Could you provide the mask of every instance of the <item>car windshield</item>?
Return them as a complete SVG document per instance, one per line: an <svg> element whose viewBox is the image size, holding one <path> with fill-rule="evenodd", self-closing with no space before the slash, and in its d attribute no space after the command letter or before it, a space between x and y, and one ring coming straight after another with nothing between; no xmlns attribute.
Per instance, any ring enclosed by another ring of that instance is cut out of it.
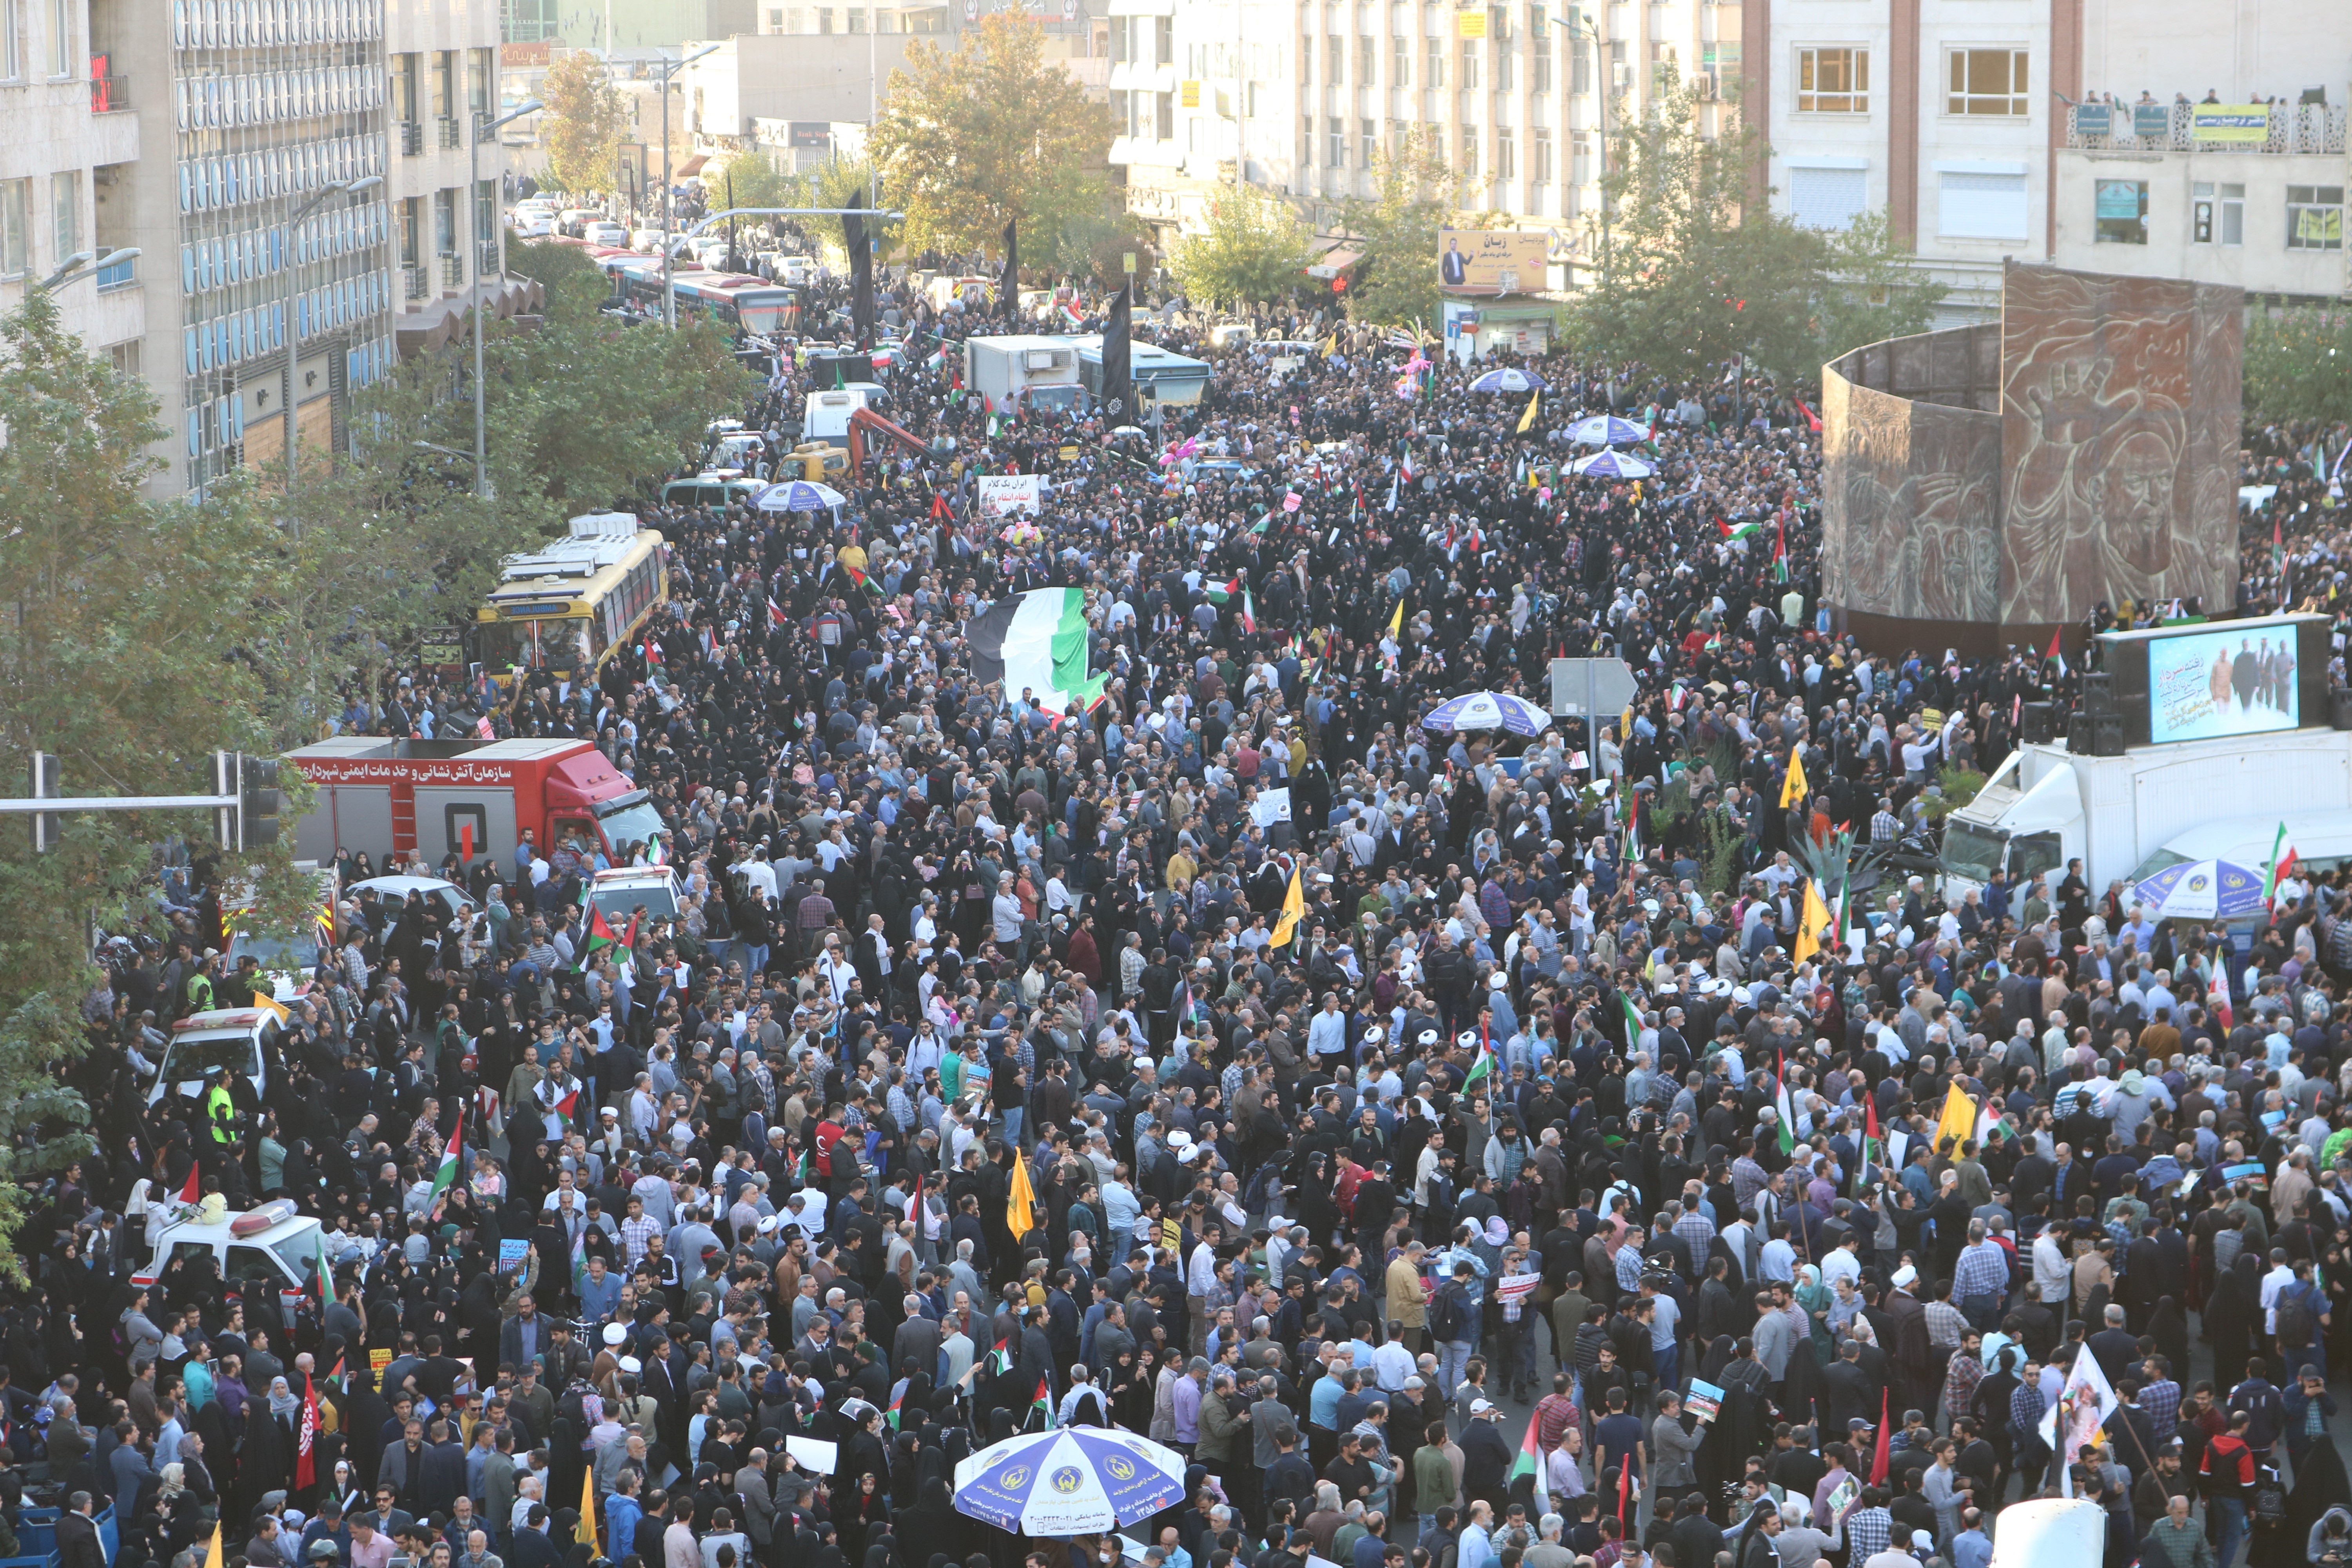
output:
<svg viewBox="0 0 2352 1568"><path fill-rule="evenodd" d="M633 843L647 842L667 832L666 825L650 802L650 795L638 790L602 804L596 807L599 823L612 847L618 850Z"/></svg>
<svg viewBox="0 0 2352 1568"><path fill-rule="evenodd" d="M285 1263L295 1279L308 1280L317 1273L317 1258L321 1247L321 1232L316 1226L307 1226L268 1245L268 1249Z"/></svg>
<svg viewBox="0 0 2352 1568"><path fill-rule="evenodd" d="M205 1079L225 1068L249 1076L255 1072L255 1046L249 1037L239 1035L174 1039L167 1047L161 1077L164 1081L182 1082Z"/></svg>
<svg viewBox="0 0 2352 1568"><path fill-rule="evenodd" d="M1972 881L1987 883L2000 866L2009 836L2001 830L1955 817L1947 821L1942 849L1942 867L1948 874Z"/></svg>
<svg viewBox="0 0 2352 1568"><path fill-rule="evenodd" d="M2161 847L2155 851L2131 873L2126 882L2136 885L2173 866L2188 863L2190 858L2168 848Z"/></svg>
<svg viewBox="0 0 2352 1568"><path fill-rule="evenodd" d="M296 940L278 933L256 933L239 931L228 952L228 963L233 969L238 960L248 955L255 957L264 972L302 973L315 968L320 958L315 932Z"/></svg>
<svg viewBox="0 0 2352 1568"><path fill-rule="evenodd" d="M656 883L652 885L598 886L591 894L592 905L604 915L607 921L617 926L630 917L642 906L647 917L655 919L669 918L677 913L677 903L666 885Z"/></svg>

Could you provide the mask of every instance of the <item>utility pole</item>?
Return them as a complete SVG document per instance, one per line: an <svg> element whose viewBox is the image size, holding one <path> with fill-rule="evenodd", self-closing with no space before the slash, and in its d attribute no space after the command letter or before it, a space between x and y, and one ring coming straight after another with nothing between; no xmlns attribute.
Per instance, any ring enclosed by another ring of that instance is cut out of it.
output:
<svg viewBox="0 0 2352 1568"><path fill-rule="evenodd" d="M712 42L692 55L673 62L665 62L660 72L664 188L662 195L663 231L663 316L665 327L674 329L676 322L675 298L672 290L673 265L676 239L674 233L670 141L669 94L672 76L678 70L719 50L721 46Z"/></svg>
<svg viewBox="0 0 2352 1568"><path fill-rule="evenodd" d="M1569 63L1572 84L1574 43L1580 37L1589 37L1593 47L1593 84L1597 110L1596 170L1602 191L1600 197L1602 247L1601 268L1604 289L1612 279L1612 248L1611 241L1611 205L1606 189L1609 83L1605 79L1605 61L1598 23L1579 6L1570 5L1564 16L1553 16L1552 21L1569 30L1571 42L1571 58Z"/></svg>

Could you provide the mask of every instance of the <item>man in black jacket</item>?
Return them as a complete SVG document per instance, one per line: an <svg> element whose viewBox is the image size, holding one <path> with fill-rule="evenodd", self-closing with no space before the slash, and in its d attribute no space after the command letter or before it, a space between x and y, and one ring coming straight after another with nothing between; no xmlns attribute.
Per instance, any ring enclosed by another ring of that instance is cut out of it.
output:
<svg viewBox="0 0 2352 1568"><path fill-rule="evenodd" d="M60 1568L105 1568L104 1553L93 1516L94 1503L90 1493L79 1490L70 1495L67 1510L59 1517L57 1534L60 1556Z"/></svg>

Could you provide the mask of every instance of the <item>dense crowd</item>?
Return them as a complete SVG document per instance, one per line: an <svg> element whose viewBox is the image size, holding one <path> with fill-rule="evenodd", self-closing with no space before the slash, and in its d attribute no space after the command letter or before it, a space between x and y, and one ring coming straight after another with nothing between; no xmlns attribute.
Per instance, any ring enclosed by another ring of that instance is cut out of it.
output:
<svg viewBox="0 0 2352 1568"><path fill-rule="evenodd" d="M667 838L614 849L677 868L684 905L606 947L582 926L581 880L615 858L595 845L498 845L443 868L478 912L355 896L272 1047L266 1084L147 1100L154 1052L180 1015L250 996L253 974L220 972L221 893L199 863L83 1007L92 1050L67 1071L92 1105L102 1152L38 1194L0 1365L0 1501L112 1506L126 1561L184 1568L217 1530L232 1562L471 1568L904 1568L1141 1559L1160 1568L1616 1568L1986 1566L1999 1507L2061 1485L2106 1510L2106 1563L2286 1563L2352 1529L2325 1373L2352 1332L2352 1022L2324 964L2344 878L2294 882L2250 950L2069 878L1942 905L1916 878L1856 893L1854 946L1808 941L1805 888L1835 826L1882 847L1933 824L1947 768L1990 768L2056 675L2034 657L1871 652L1832 634L1813 592L1820 449L1804 408L1763 384L1683 384L1559 352L1466 364L1379 332L1295 321L1327 347L1286 377L1248 349L1219 353L1206 398L1146 436L989 406L931 347L973 328L898 286L883 303L916 342L890 380L891 416L934 446L877 458L838 514L645 510L669 541L669 600L592 681L528 680L496 731L589 739L659 805ZM950 1500L960 1459L1040 1423L1124 1426L1186 1457L1190 1495L1117 1542L1023 1540L963 1517ZM292 1309L191 1250L134 1284L191 1184L215 1209L286 1197L322 1222L333 1299ZM1006 594L1078 586L1100 702L1067 710L975 679L970 623ZM1544 699L1550 658L1622 657L1640 679L1625 713L1521 740L1423 729L1439 700L1480 689ZM423 671L346 710L358 732L467 734L490 698ZM1646 480L1579 479L1568 425L1605 408L1654 425ZM2054 1455L2039 1423L2090 1357L2118 1401L2098 1443ZM1044 474L1039 515L980 516L978 473ZM741 414L782 442L807 381L789 362ZM1466 389L1503 363L1545 377L1540 402ZM393 868L390 845L345 847L347 873ZM1497 1423L1532 1403L1524 1448Z"/></svg>

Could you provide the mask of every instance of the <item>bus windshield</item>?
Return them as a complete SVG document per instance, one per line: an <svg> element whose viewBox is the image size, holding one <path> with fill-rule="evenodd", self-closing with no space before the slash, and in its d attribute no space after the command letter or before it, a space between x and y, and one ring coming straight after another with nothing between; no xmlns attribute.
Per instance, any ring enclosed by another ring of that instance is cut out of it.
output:
<svg viewBox="0 0 2352 1568"><path fill-rule="evenodd" d="M737 300L738 315L743 330L763 336L773 336L785 328L794 300L788 292L779 291L763 293L738 295Z"/></svg>
<svg viewBox="0 0 2352 1568"><path fill-rule="evenodd" d="M591 622L585 616L572 617L489 622L479 627L481 660L488 669L572 668L574 660L592 664Z"/></svg>

